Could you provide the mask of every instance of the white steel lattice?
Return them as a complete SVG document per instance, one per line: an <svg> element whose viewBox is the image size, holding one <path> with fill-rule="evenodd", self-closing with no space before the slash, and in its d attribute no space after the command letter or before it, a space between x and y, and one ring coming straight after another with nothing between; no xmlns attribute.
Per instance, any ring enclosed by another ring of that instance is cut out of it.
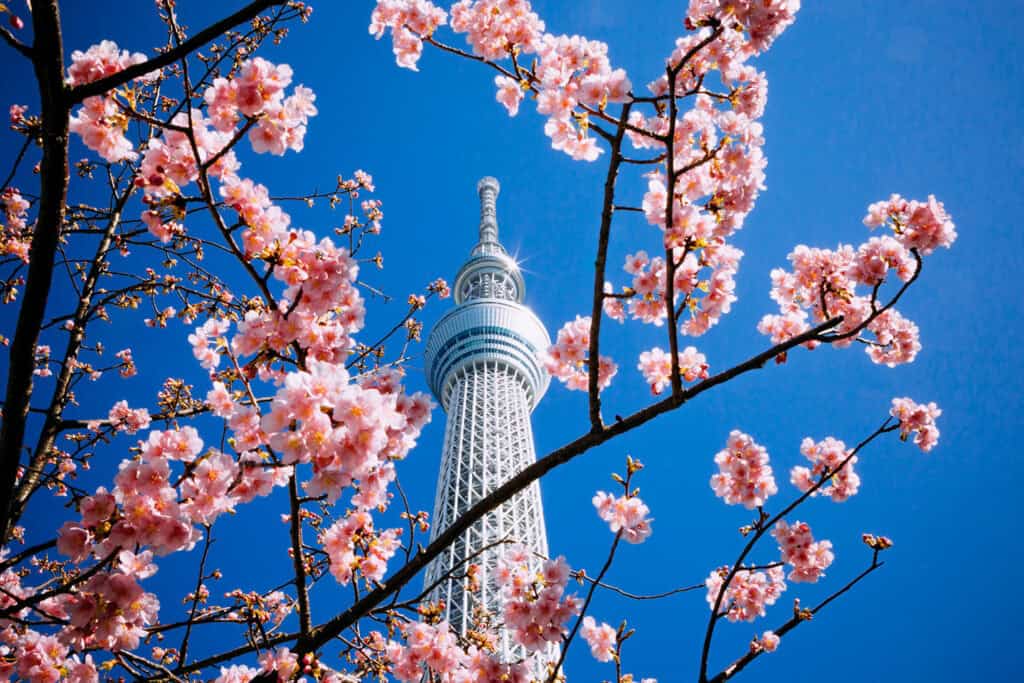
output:
<svg viewBox="0 0 1024 683"><path fill-rule="evenodd" d="M535 455L529 415L528 388L514 370L499 360L464 369L455 381L450 395L444 451L434 512L434 530L445 529L471 506L535 460ZM539 486L536 482L475 524L428 568L427 579L428 586L453 568L471 562L479 565L480 590L476 593L466 592L464 580L448 579L438 589L434 599L445 600L447 618L455 629L464 632L472 625L474 609L478 604L500 619L502 602L494 578L494 568L503 550L500 546L472 555L502 539L511 539L546 557L548 551ZM511 645L506 632L502 637L502 651L511 653Z"/></svg>
<svg viewBox="0 0 1024 683"><path fill-rule="evenodd" d="M426 346L426 372L432 389L448 415L433 517L432 541L473 505L535 460L530 414L546 389L549 380L536 355L551 342L541 322L522 303L525 291L521 270L499 243L495 207L499 184L492 178L484 178L477 187L481 198L480 240L457 276L454 289L457 306L436 324ZM503 607L500 592L495 583L495 569L504 547L485 548L507 538L544 557L548 551L539 484L534 483L474 524L427 568L425 582L429 587L440 580L430 599L445 602L445 618L461 634L473 627L478 612L484 610L500 623ZM503 629L498 635L498 651L504 662L520 661L526 654ZM478 565L479 591L469 592L462 577L469 563ZM539 676L558 650L553 647L535 660Z"/></svg>

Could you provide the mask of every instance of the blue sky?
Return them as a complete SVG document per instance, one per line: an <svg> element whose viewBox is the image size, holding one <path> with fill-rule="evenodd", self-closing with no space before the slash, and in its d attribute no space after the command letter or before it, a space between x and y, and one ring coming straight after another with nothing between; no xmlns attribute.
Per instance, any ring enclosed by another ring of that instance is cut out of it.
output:
<svg viewBox="0 0 1024 683"><path fill-rule="evenodd" d="M722 625L711 656L715 670L741 653L750 637L787 619L793 596L810 605L859 572L869 559L860 532L886 533L897 542L882 570L784 640L778 652L748 668L747 679L811 681L826 673L835 681L1001 680L1019 631L1021 554L1017 501L1022 472L1019 441L1021 297L1024 146L1022 71L1007 3L807 2L793 25L757 63L769 76L769 100L765 123L768 187L735 242L744 252L732 315L695 343L718 371L766 347L754 325L771 309L768 274L797 243L826 247L866 240L865 206L894 192L918 199L934 192L954 218L960 236L953 248L927 258L924 273L899 308L920 326L924 349L912 365L891 369L873 365L859 349L793 352L785 365L749 374L552 473L542 483L551 548L576 567L600 568L612 537L589 503L629 453L648 464L637 482L656 519L650 541L621 549L608 580L633 592L651 593L702 581L713 567L731 562L742 544L736 529L750 520L745 510L724 506L710 491L713 457L736 427L768 447L781 485L775 509L793 493L785 473L800 461L800 439L832 435L853 444L880 424L894 395L936 401L943 410L940 447L927 455L893 438L875 443L861 457L862 492L844 505L814 499L797 516L835 544L837 559L822 586L792 585L765 621ZM292 65L296 80L315 89L321 114L309 126L305 152L282 159L245 156L243 171L283 195L331 186L336 174L362 168L373 173L386 216L380 243L386 268L371 280L398 298L394 303L371 302L367 340L402 314L404 296L438 276L453 277L475 239L478 207L474 183L485 174L501 179L498 213L503 243L525 263L528 302L553 332L566 320L587 311L604 166L577 162L551 150L528 101L514 120L494 100L491 71L429 50L415 73L395 67L388 40L376 43L365 31L372 2L320 2L310 21L263 55ZM636 85L654 80L681 29L685 2L642 2L534 3L550 30L607 41L613 65L625 67ZM595 618L638 628L626 647L625 670L671 683L695 678L707 609L702 591L641 604L602 594L591 608ZM213 552L233 585L275 583L286 574L285 527L272 526L277 508L259 505L225 522ZM132 51L150 51L161 31L149 4L97 0L63 3L66 51L111 38ZM180 322L158 335L128 317L112 343L132 339L142 373L126 389L133 405L151 403L156 384L168 372L205 387L202 371L192 363ZM607 326L606 351L619 362L621 372L605 396L606 415L630 413L650 399L634 360L640 351L665 342L661 330L632 323ZM585 432L585 396L554 386L533 416L539 455ZM399 474L415 508L430 510L443 433L440 409ZM611 260L616 266L627 251L656 248L659 236L640 216L616 218ZM35 104L30 71L5 47L0 83L8 101ZM239 4L178 1L181 20L195 30ZM574 680L603 680L614 673L576 648L566 665ZM337 221L325 208L290 209L298 224L325 234ZM315 617L325 618L346 604L347 594L324 587L315 594ZM86 404L107 407L126 390L123 384L103 381ZM167 586L194 558L168 558L154 581ZM622 200L637 203L645 185L634 175L620 181ZM122 438L93 469L113 467L131 444ZM42 537L54 517L40 507L28 526ZM410 364L409 387L425 389L420 358ZM19 140L0 133L0 156L10 159ZM758 559L773 560L776 548L766 542ZM446 309L447 303L428 309L427 325ZM164 610L180 609L169 596Z"/></svg>

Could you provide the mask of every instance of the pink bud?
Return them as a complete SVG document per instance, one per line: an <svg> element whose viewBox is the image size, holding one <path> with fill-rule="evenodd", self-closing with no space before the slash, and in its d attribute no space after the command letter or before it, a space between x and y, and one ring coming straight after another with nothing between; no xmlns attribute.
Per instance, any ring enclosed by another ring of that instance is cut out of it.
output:
<svg viewBox="0 0 1024 683"><path fill-rule="evenodd" d="M12 27L17 30L20 30L24 28L24 23L22 19L16 15L10 14L9 21Z"/></svg>

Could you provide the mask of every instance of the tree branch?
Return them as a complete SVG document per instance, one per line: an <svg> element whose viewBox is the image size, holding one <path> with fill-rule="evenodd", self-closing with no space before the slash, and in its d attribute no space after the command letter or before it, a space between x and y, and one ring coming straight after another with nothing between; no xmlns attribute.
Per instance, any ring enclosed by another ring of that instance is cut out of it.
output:
<svg viewBox="0 0 1024 683"><path fill-rule="evenodd" d="M387 580L341 613L314 629L311 636L298 642L296 648L300 654L313 651L322 646L354 624L363 616L404 585L478 520L548 472L572 460L586 451L680 406L704 392L749 371L760 368L778 355L811 339L816 335L841 323L843 318L839 316L756 355L744 362L694 385L679 395L672 395L606 427L601 431L588 433L543 457L526 468L476 503L407 564L398 570Z"/></svg>
<svg viewBox="0 0 1024 683"><path fill-rule="evenodd" d="M0 541L7 541L12 521L13 495L20 460L33 384L34 357L52 282L55 255L64 219L66 197L69 179L68 146L69 109L64 100L63 65L63 49L59 10L56 0L36 1L32 14L35 58L33 63L40 96L42 127L42 159L40 163L40 199L36 225L29 254L30 259L24 294L9 354L8 373L0 441Z"/></svg>
<svg viewBox="0 0 1024 683"><path fill-rule="evenodd" d="M131 66L110 76L74 87L67 94L68 107L89 97L99 95L114 89L132 80L169 65L193 52L235 26L252 19L269 7L285 4L288 0L255 0L255 1L197 33L173 48L145 62Z"/></svg>

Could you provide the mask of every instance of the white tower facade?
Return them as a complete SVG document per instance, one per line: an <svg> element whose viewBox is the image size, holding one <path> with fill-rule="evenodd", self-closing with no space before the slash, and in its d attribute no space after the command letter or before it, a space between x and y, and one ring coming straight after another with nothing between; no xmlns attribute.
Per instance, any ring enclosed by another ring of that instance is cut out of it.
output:
<svg viewBox="0 0 1024 683"><path fill-rule="evenodd" d="M542 322L523 304L525 290L522 272L497 239L496 200L500 188L497 180L488 176L477 183L482 208L478 243L457 275L453 289L456 306L436 324L427 342L425 368L431 389L448 415L433 517L432 540L475 503L536 460L530 414L548 388L549 378L537 357L551 342ZM445 617L455 630L464 633L472 627L475 612L482 607L498 622L502 617L502 600L494 579L495 566L505 547L484 548L509 538L546 557L548 549L539 485L535 482L476 523L429 566L425 575L428 587L457 566L455 574L463 575L468 564L478 564L479 591L467 592L464 578L448 578L438 586L431 598L445 602ZM524 653L504 631L499 637L499 653L505 662L520 659Z"/></svg>

